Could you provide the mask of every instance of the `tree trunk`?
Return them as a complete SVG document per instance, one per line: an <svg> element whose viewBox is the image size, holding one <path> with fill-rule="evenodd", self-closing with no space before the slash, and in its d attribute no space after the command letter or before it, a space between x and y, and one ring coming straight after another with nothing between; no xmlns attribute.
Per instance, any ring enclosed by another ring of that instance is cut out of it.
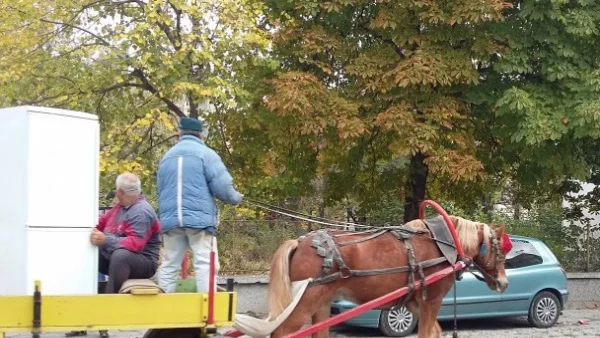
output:
<svg viewBox="0 0 600 338"><path fill-rule="evenodd" d="M490 193L486 193L482 198L482 202L485 215L486 215L487 221L491 223L492 221L492 205L491 200L492 194Z"/></svg>
<svg viewBox="0 0 600 338"><path fill-rule="evenodd" d="M406 199L404 213L404 223L408 222L418 218L419 205L425 198L428 169L427 165L424 162L426 156L419 152L411 157L409 176L406 185Z"/></svg>

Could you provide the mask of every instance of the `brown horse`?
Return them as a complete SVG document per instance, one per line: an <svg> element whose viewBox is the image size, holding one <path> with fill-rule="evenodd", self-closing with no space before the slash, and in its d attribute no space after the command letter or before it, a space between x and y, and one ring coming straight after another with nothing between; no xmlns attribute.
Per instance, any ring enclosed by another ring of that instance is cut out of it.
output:
<svg viewBox="0 0 600 338"><path fill-rule="evenodd" d="M312 232L298 240L288 240L280 246L272 259L268 294L270 318L276 318L291 302L291 282L313 278L314 284L308 287L292 313L272 334L272 338L283 337L299 330L312 318L313 325L330 317L330 301L336 298L343 298L361 304L387 294L423 277L450 266L423 220L414 220L401 227L358 232L331 229ZM504 269L507 236L503 236L504 226L493 229L488 225L471 221L458 217L450 216L465 254L470 257L483 274L485 281L492 290L503 292L509 286ZM455 276L451 274L437 282L421 288L406 296L406 306L419 320L418 338L441 337L442 331L436 319L444 297L453 285ZM329 329L314 333L313 337L329 338ZM421 269L413 269L413 273L398 268L416 265L422 263ZM399 301L392 301L381 308L389 308L397 305ZM362 275L356 270L371 270Z"/></svg>

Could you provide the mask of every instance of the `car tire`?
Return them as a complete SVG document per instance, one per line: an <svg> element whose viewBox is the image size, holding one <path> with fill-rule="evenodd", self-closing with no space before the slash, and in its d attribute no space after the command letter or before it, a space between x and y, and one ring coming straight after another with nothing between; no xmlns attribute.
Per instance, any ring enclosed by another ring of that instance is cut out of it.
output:
<svg viewBox="0 0 600 338"><path fill-rule="evenodd" d="M173 329L150 329L144 334L143 338L200 338L200 328L175 328Z"/></svg>
<svg viewBox="0 0 600 338"><path fill-rule="evenodd" d="M417 324L417 319L404 305L403 307L382 310L379 319L379 330L383 335L391 337L404 337L412 334Z"/></svg>
<svg viewBox="0 0 600 338"><path fill-rule="evenodd" d="M535 296L530 306L528 317L528 322L533 326L539 328L548 328L555 325L560 315L560 301L553 293L546 291L542 291Z"/></svg>

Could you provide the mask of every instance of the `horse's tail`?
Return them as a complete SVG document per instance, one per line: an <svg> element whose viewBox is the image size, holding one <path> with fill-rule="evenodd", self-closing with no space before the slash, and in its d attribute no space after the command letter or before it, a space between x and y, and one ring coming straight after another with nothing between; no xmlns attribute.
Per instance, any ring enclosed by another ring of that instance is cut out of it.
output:
<svg viewBox="0 0 600 338"><path fill-rule="evenodd" d="M270 270L268 292L269 315L270 319L273 319L280 315L292 300L290 274L289 275L290 256L298 246L298 240L287 240L281 245L275 253L272 260Z"/></svg>

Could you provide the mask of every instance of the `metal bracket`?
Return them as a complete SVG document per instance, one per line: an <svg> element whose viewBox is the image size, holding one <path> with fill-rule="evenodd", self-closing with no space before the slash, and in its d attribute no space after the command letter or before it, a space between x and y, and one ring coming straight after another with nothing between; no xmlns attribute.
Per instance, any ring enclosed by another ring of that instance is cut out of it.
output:
<svg viewBox="0 0 600 338"><path fill-rule="evenodd" d="M32 338L40 338L41 328L41 281L35 281L34 287L33 304L33 313L32 334Z"/></svg>
<svg viewBox="0 0 600 338"><path fill-rule="evenodd" d="M216 335L217 334L217 330L216 326L212 326L212 325L210 326L203 327L199 330L201 330L200 335L203 338L208 337L212 337Z"/></svg>

